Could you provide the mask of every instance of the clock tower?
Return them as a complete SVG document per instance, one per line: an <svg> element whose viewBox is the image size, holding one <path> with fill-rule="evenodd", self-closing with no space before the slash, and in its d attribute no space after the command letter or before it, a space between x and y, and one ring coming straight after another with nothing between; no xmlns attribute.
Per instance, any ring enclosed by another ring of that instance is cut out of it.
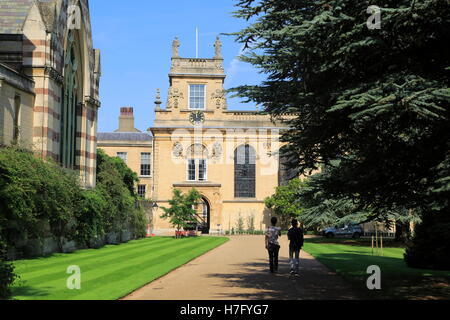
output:
<svg viewBox="0 0 450 320"><path fill-rule="evenodd" d="M178 189L185 193L194 188L202 194L202 204L198 207L199 229L203 232L208 233L219 232L231 229L240 217L245 220L254 216L254 228L261 229L270 223L270 215L265 208L264 199L274 193L278 183L278 160L276 156L268 158L269 154L276 155L279 132L282 127L281 123L276 123L267 115L259 111L229 111L224 86L225 76L221 39L217 38L211 51L211 58L182 58L179 51L180 41L177 37L173 42L168 94L165 108L161 107L162 103L158 92L155 104L155 124L149 129L153 136L153 175L151 199L158 204L153 215L154 229L156 233L173 228L168 221L160 218L162 211L161 207L167 207L174 189Z"/></svg>
<svg viewBox="0 0 450 320"><path fill-rule="evenodd" d="M169 86L167 98L166 109L161 109L157 104L156 111L155 127L162 126L191 126L195 127L212 125L221 119L223 114L227 109L226 94L224 88L224 81L226 77L224 70L220 39L218 37L214 45L215 50L215 54L213 58L182 58L179 53L180 41L176 37L172 45L172 50L171 67L169 75Z"/></svg>

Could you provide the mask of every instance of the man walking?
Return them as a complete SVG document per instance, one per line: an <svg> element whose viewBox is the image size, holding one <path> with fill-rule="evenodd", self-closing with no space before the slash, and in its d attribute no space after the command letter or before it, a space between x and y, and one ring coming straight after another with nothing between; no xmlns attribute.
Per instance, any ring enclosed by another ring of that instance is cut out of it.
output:
<svg viewBox="0 0 450 320"><path fill-rule="evenodd" d="M276 227L277 222L277 218L273 217L271 220L271 226L267 230L265 236L265 245L267 250L269 254L270 272L274 273L278 272L278 258L280 247L278 241L278 237L281 236L281 228Z"/></svg>
<svg viewBox="0 0 450 320"><path fill-rule="evenodd" d="M298 221L294 218L291 223L292 227L288 232L288 239L290 240L289 251L291 270L291 274L299 274L299 261L300 251L303 246L304 242L304 236L302 228L298 228Z"/></svg>

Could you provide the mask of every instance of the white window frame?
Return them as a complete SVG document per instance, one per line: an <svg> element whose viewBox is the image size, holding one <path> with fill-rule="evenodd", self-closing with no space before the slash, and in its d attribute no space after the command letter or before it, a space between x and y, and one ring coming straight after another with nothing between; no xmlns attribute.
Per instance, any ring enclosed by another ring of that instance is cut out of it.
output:
<svg viewBox="0 0 450 320"><path fill-rule="evenodd" d="M152 153L148 152L141 152L140 155L140 162L139 171L140 177L142 177L147 178L152 177L153 162L152 161ZM148 154L150 155L149 162L150 160L149 166L150 164L150 174L148 175L143 175L141 174L142 172L141 168L142 164L142 155L144 154Z"/></svg>
<svg viewBox="0 0 450 320"><path fill-rule="evenodd" d="M198 181L196 180L197 176L197 168L196 159L188 158L186 162L186 181ZM194 160L194 166L195 176L194 180L191 180L189 177L189 164L191 160Z"/></svg>
<svg viewBox="0 0 450 320"><path fill-rule="evenodd" d="M207 110L207 104L206 106L207 98L206 100L207 92L207 85L202 83L189 83L188 86L188 109L191 110L198 110L203 111ZM190 98L191 94L191 85L203 85L204 87L204 107L203 109L193 108L191 106L191 102Z"/></svg>
<svg viewBox="0 0 450 320"><path fill-rule="evenodd" d="M197 168L198 166L197 175L198 175L197 178L198 181L207 181L208 177L208 166L207 159L197 159ZM204 179L202 180L200 180L200 161L204 161L205 170L204 171Z"/></svg>
<svg viewBox="0 0 450 320"><path fill-rule="evenodd" d="M194 158L196 159L188 158L186 162L186 181L193 182L203 182L208 181L208 160L206 159ZM189 162L192 160L194 160L195 173L195 179L193 180L189 179ZM200 160L204 160L205 162L205 170L204 179L202 180L199 179L200 173L200 165L199 167Z"/></svg>
<svg viewBox="0 0 450 320"><path fill-rule="evenodd" d="M128 164L128 152L117 152L116 156L120 158L127 164ZM124 154L125 156L125 160L120 157L119 154Z"/></svg>

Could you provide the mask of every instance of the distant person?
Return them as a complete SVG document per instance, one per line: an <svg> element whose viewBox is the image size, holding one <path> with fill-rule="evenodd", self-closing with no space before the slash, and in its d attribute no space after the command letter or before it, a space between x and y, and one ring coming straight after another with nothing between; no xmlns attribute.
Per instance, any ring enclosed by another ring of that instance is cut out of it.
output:
<svg viewBox="0 0 450 320"><path fill-rule="evenodd" d="M277 222L277 218L273 217L271 220L271 226L266 230L265 239L265 245L267 250L269 254L270 272L274 273L278 272L278 258L279 254L280 246L278 242L278 237L281 236L281 228L276 227Z"/></svg>
<svg viewBox="0 0 450 320"><path fill-rule="evenodd" d="M294 218L291 223L292 227L288 232L288 238L290 242L289 247L289 253L291 269L291 274L299 274L300 251L303 246L304 242L304 237L303 230L298 227L298 221Z"/></svg>

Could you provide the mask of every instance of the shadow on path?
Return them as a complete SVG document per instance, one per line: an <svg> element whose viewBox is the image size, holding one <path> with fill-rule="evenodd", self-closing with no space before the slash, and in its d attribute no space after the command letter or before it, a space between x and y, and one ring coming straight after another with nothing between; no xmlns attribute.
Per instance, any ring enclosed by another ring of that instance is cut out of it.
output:
<svg viewBox="0 0 450 320"><path fill-rule="evenodd" d="M239 292L249 290L236 290L236 293L227 293L217 294L217 299L240 299L263 300L322 300L326 299L337 300L341 300L356 299L353 290L339 277L334 273L330 271L324 273L324 265L318 264L315 260L305 259L301 259L300 275L296 276L289 275L290 267L286 259L280 260L279 267L279 272L276 274L271 274L268 269L268 264L265 260L261 259L256 262L232 265L237 267L242 271L238 274L211 273L205 276L209 278L222 278L223 282L222 286L235 287L249 289L256 292L252 293Z"/></svg>

